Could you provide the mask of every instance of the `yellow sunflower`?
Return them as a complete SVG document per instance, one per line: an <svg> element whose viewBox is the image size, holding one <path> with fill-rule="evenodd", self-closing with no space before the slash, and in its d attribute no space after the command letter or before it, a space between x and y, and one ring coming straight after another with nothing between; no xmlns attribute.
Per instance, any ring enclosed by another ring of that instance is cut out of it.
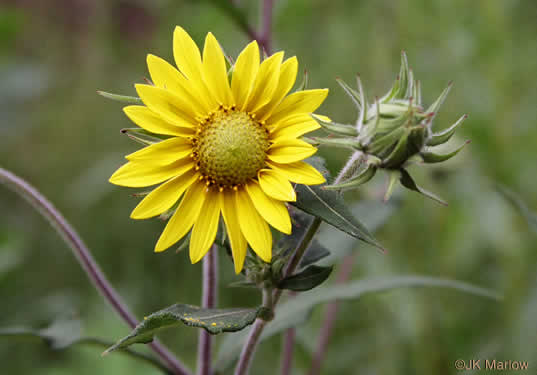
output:
<svg viewBox="0 0 537 375"><path fill-rule="evenodd" d="M170 209L180 200L175 212L168 222L155 247L156 253L169 248L192 230L190 241L190 260L197 263L207 252L215 239L221 213L225 224L237 273L242 270L248 246L265 262L270 262L272 254L272 236L268 224L286 234L291 234L291 223L286 203L297 199L291 182L311 185L325 183L323 176L314 168L302 160L314 154L317 149L299 138L304 134L320 128L310 115L321 105L328 93L327 89L298 91L287 95L295 83L298 66L296 56L283 61L284 52L278 52L260 62L259 47L254 40L239 55L229 77L224 54L212 33L207 34L202 56L195 43L184 29L175 27L173 43L173 51L177 69L159 57L148 55L147 64L154 85L136 84L136 90L145 106L127 106L123 110L131 120L146 131L163 136L163 140L126 156L128 162L117 170L109 179L112 184L130 187L144 187L160 184L143 199L132 212L131 219L144 219L156 216Z"/></svg>

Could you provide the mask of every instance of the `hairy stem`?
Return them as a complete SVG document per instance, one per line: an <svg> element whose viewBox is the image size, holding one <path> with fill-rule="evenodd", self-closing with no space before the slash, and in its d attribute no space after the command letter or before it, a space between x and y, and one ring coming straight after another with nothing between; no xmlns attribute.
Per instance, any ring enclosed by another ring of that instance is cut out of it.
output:
<svg viewBox="0 0 537 375"><path fill-rule="evenodd" d="M203 259L203 284L202 307L205 308L212 308L216 307L217 301L218 260L218 245L213 245L209 252ZM198 356L197 375L211 375L212 337L206 330L201 329L199 334L198 351Z"/></svg>
<svg viewBox="0 0 537 375"><path fill-rule="evenodd" d="M0 183L4 184L13 191L21 196L35 208L54 228L70 248L72 252L94 286L117 313L132 329L139 323L130 311L119 295L107 279L91 254L88 248L74 229L57 209L40 193L35 188L19 177L8 171L0 167ZM155 341L150 346L154 351L170 369L174 373L180 375L190 375L190 371L170 352L159 342Z"/></svg>

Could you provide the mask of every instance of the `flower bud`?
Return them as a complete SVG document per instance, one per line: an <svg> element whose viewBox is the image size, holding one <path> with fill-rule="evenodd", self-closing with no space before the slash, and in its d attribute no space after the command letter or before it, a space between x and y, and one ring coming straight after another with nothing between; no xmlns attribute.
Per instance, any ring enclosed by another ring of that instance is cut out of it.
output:
<svg viewBox="0 0 537 375"><path fill-rule="evenodd" d="M357 174L335 184L326 187L326 189L339 189L356 187L370 180L380 168L389 172L390 178L389 188L384 199L390 198L394 183L398 178L405 187L422 193L430 197L440 200L417 186L405 169L407 165L416 160L426 163L438 163L449 159L457 154L468 142L446 154L438 154L432 147L446 143L466 117L466 114L446 130L436 133L432 129L433 121L451 88L451 82L432 105L426 108L422 105L420 82L414 79L413 72L409 68L406 55L403 51L400 72L391 89L382 98L376 98L371 105L365 98L365 94L359 75L357 79L357 91L338 78L338 83L351 98L358 110L358 118L355 125L340 124L316 118L326 131L338 137L322 138L312 138L313 143L349 148L363 154L361 158L353 158L363 165Z"/></svg>

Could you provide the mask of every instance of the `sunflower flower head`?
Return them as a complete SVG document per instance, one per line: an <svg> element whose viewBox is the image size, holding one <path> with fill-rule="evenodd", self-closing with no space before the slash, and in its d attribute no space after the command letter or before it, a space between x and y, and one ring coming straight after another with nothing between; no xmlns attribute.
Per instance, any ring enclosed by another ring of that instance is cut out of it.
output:
<svg viewBox="0 0 537 375"><path fill-rule="evenodd" d="M289 94L295 83L298 67L296 56L284 60L283 51L261 60L257 43L253 41L240 53L229 76L225 56L212 33L207 34L202 54L185 30L177 26L174 33L173 50L177 68L153 55L148 55L147 62L153 84L139 84L135 86L143 105L126 106L123 110L131 120L157 141L127 156L128 162L111 175L110 182L120 186L143 187L158 185L136 207L130 216L135 219L144 219L156 216L175 208L155 247L157 252L167 249L190 232L190 258L193 264L202 259L214 241L221 216L230 242L236 273L242 270L248 246L265 262L270 262L272 255L272 236L269 225L286 234L291 233L291 223L286 203L297 199L291 182L312 185L326 182L321 174L303 160L314 154L317 149L299 138L321 126L311 116L329 94L327 89L297 91Z"/></svg>

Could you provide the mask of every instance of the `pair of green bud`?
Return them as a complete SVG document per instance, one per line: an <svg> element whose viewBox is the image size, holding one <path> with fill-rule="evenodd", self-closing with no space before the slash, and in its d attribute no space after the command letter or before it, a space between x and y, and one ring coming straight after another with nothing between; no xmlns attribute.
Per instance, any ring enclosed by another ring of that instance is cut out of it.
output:
<svg viewBox="0 0 537 375"><path fill-rule="evenodd" d="M468 141L447 154L436 153L432 148L446 143L467 116L463 116L450 127L438 133L433 132L432 123L451 88L451 82L437 100L426 109L422 105L420 82L414 79L413 72L409 68L406 55L403 51L400 72L392 87L387 94L380 98L375 98L374 103L369 104L365 96L363 87L359 75L357 79L357 91L341 80L337 81L356 105L359 114L355 125L348 125L316 119L326 131L333 135L328 138L311 138L313 143L349 148L355 151L338 180L323 188L333 190L350 189L366 183L381 169L389 172L389 183L384 199L388 200L398 179L404 187L421 193L441 203L445 203L433 194L419 187L408 173L406 167L414 162L437 163L453 158L468 142Z"/></svg>

